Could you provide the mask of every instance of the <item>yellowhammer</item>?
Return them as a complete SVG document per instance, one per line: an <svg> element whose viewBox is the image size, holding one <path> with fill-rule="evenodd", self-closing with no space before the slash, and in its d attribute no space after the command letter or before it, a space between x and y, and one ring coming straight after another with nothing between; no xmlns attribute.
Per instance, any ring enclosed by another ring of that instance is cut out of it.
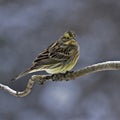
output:
<svg viewBox="0 0 120 120"><path fill-rule="evenodd" d="M46 72L51 74L64 73L71 70L75 65L77 62L80 55L79 45L78 44L75 40L76 34L72 31L68 31L64 33L57 41L52 44L46 49L38 55L38 56L34 61L32 66L25 71L21 73L15 78L12 80L16 80L30 73L36 72L39 71L46 71Z"/></svg>

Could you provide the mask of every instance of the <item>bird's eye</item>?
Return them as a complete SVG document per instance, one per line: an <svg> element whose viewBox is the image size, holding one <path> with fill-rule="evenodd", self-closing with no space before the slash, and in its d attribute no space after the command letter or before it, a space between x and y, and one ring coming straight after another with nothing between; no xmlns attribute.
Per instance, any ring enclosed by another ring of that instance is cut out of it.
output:
<svg viewBox="0 0 120 120"><path fill-rule="evenodd" d="M67 39L71 38L67 36L66 39Z"/></svg>

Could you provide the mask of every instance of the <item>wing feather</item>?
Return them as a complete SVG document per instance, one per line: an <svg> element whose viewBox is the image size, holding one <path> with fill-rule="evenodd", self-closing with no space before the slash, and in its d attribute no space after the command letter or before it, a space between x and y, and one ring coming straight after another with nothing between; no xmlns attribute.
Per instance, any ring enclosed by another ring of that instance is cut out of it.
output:
<svg viewBox="0 0 120 120"><path fill-rule="evenodd" d="M61 44L57 42L56 42L52 44L47 48L49 49L45 49L42 53L39 54L37 58L33 61L33 64L32 69L37 68L35 67L40 67L42 65L50 65L60 63L61 61L63 62L67 62L65 61L69 59L71 55L70 54L70 48L68 46Z"/></svg>

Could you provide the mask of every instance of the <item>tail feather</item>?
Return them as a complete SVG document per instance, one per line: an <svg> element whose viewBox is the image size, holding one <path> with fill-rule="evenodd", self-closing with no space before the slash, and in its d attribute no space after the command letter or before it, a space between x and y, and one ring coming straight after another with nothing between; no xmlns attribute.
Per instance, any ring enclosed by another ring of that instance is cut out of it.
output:
<svg viewBox="0 0 120 120"><path fill-rule="evenodd" d="M39 71L41 70L39 69L40 70L36 69L31 70L33 69L27 69L27 70L21 73L14 78L10 80L13 82L22 77L26 76L28 74Z"/></svg>

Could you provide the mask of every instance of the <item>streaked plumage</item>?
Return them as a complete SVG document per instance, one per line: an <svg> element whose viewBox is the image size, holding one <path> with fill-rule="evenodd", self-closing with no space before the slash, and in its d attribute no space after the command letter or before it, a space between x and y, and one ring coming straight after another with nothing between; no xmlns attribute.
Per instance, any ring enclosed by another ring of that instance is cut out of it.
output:
<svg viewBox="0 0 120 120"><path fill-rule="evenodd" d="M78 60L80 54L79 47L79 46L75 40L76 34L72 31L67 31L69 32L65 32L57 41L52 44L46 49L38 55L38 56L34 61L32 67L31 67L25 71L21 73L15 78L12 80L16 80L30 73L36 72L39 71L46 71L46 72L51 74L64 73L67 71L69 71L74 67Z"/></svg>

